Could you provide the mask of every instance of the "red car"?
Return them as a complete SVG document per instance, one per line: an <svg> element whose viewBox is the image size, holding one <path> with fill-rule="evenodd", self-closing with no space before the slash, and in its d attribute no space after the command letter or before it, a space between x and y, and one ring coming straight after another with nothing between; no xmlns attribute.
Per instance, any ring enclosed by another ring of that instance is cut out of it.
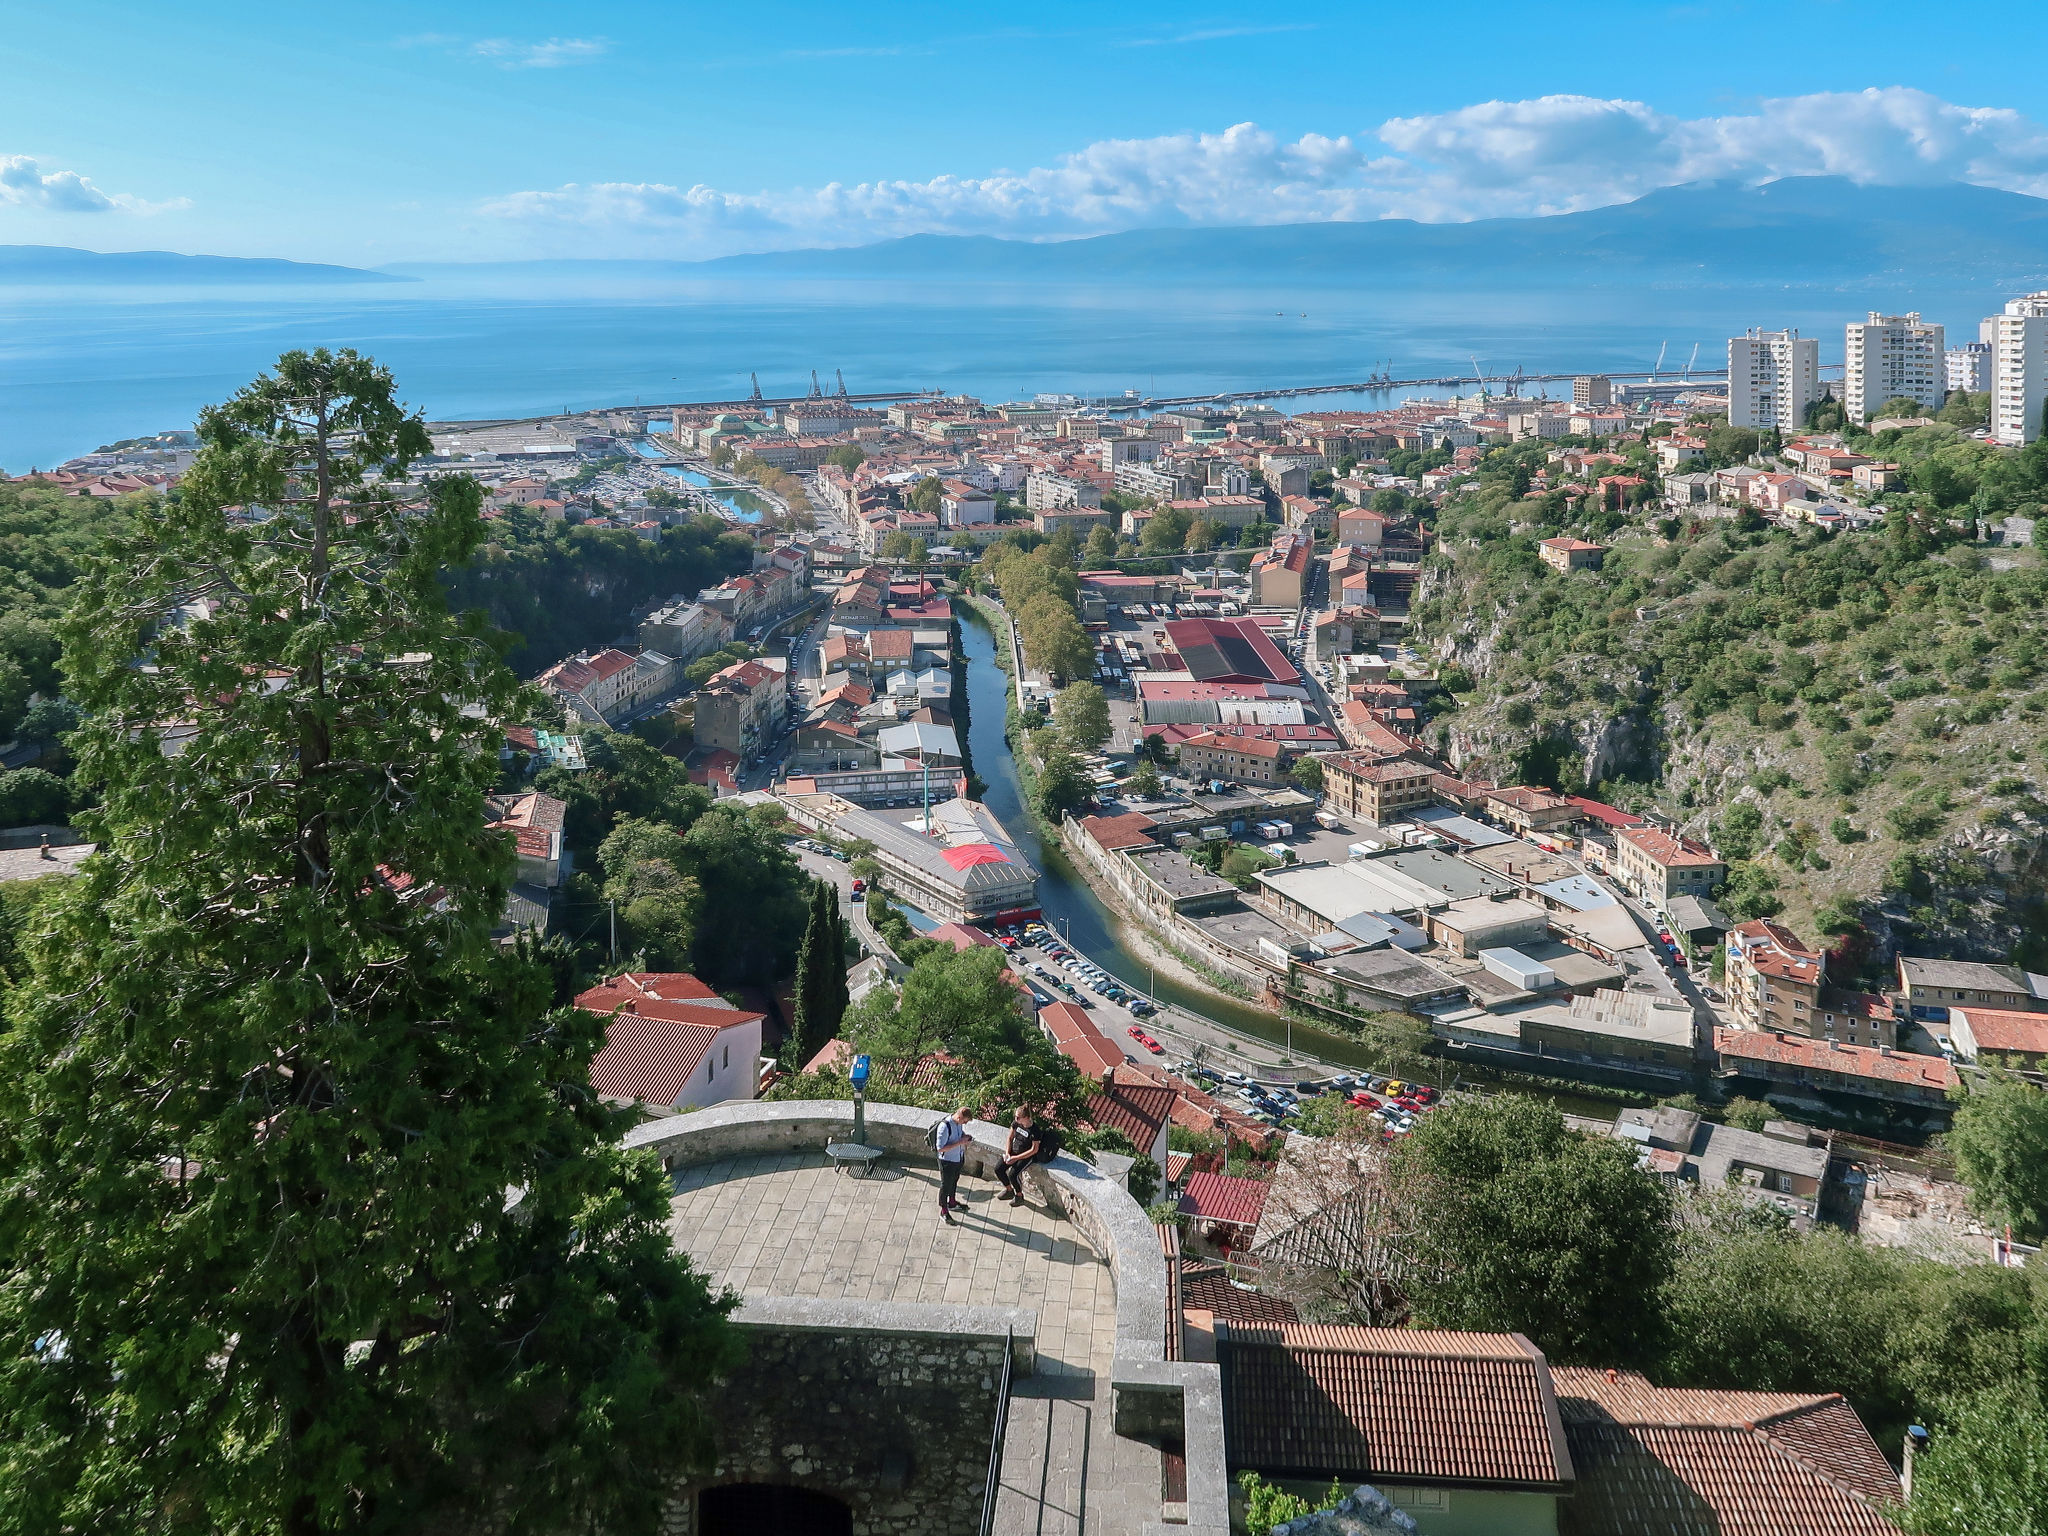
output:
<svg viewBox="0 0 2048 1536"><path fill-rule="evenodd" d="M866 887L865 880L856 879L851 882L851 895L857 898L864 894Z"/></svg>
<svg viewBox="0 0 2048 1536"><path fill-rule="evenodd" d="M1163 1054L1164 1048L1158 1041L1136 1025L1132 1025L1128 1028L1127 1032L1131 1037L1148 1050L1156 1054Z"/></svg>
<svg viewBox="0 0 2048 1536"><path fill-rule="evenodd" d="M1424 1105L1434 1104L1440 1097L1439 1089L1422 1084L1412 1091L1412 1096Z"/></svg>
<svg viewBox="0 0 2048 1536"><path fill-rule="evenodd" d="M1381 1108L1381 1100L1368 1093L1358 1092L1351 1095L1347 1102L1356 1107L1368 1111Z"/></svg>

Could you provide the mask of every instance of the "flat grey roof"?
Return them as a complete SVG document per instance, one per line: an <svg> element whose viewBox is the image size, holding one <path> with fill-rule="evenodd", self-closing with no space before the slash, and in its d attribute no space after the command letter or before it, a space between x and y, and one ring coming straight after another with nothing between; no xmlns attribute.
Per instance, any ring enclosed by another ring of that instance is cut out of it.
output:
<svg viewBox="0 0 2048 1536"><path fill-rule="evenodd" d="M1236 890L1233 884L1192 863L1183 853L1171 848L1155 848L1136 851L1126 855L1152 879L1176 899Z"/></svg>

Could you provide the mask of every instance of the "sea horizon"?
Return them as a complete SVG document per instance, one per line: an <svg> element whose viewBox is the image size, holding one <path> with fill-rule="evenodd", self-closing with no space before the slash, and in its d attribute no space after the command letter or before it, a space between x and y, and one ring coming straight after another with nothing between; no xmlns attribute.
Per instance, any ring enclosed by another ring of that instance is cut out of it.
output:
<svg viewBox="0 0 2048 1536"><path fill-rule="evenodd" d="M746 398L756 377L769 397L806 394L813 369L828 392L842 373L851 392L935 389L1003 402L1039 394L1187 396L1348 382L1377 373L1499 381L1516 372L1648 371L1662 358L1662 377L1721 372L1726 338L1754 326L1795 327L1821 338L1823 362L1840 359L1842 324L1872 308L1919 309L1963 339L2009 295L1980 284L1939 291L1860 284L1413 287L1385 285L1165 286L1125 283L914 282L890 279L651 278L594 271L577 283L496 270L463 280L438 276L391 287L258 289L0 288L0 468L13 475L56 464L115 441L190 426L202 406L225 398L292 347L355 346L394 370L404 399L436 420L531 416L653 403ZM1318 404L1388 405L1424 390L1310 396Z"/></svg>

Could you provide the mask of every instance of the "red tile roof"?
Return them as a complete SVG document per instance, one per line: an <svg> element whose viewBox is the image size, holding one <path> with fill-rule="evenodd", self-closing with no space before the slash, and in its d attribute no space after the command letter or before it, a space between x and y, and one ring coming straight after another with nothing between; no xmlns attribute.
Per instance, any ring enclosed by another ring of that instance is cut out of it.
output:
<svg viewBox="0 0 2048 1536"><path fill-rule="evenodd" d="M1113 851L1124 848L1148 846L1154 841L1148 833L1156 824L1153 819L1140 813L1130 812L1115 816L1092 815L1082 819L1080 830L1106 850Z"/></svg>
<svg viewBox="0 0 2048 1536"><path fill-rule="evenodd" d="M1575 1475L1543 1355L1523 1336L1296 1324L1274 1327L1225 1326L1218 1334L1224 1369L1226 1435L1234 1463L1274 1475L1568 1492Z"/></svg>
<svg viewBox="0 0 2048 1536"><path fill-rule="evenodd" d="M1180 1211L1201 1220L1222 1221L1255 1228L1261 1217L1270 1186L1262 1180L1198 1171L1190 1175L1180 1203Z"/></svg>
<svg viewBox="0 0 2048 1536"><path fill-rule="evenodd" d="M576 1006L608 1017L606 1044L592 1061L591 1082L605 1097L673 1106L721 1030L763 1020L764 1014L734 1008L694 977L677 973L640 973L614 978L577 996Z"/></svg>
<svg viewBox="0 0 2048 1536"><path fill-rule="evenodd" d="M1720 1028L1715 1030L1715 1048L1725 1062L1765 1062L1941 1091L1954 1087L1958 1079L1954 1066L1943 1058L1837 1043L1781 1033Z"/></svg>
<svg viewBox="0 0 2048 1536"><path fill-rule="evenodd" d="M2048 1053L2048 1014L1977 1007L1952 1006L1949 1011L1952 1019L1960 1015L1967 1020L1970 1031L1980 1049L2029 1054Z"/></svg>
<svg viewBox="0 0 2048 1536"><path fill-rule="evenodd" d="M1112 1067L1100 1091L1090 1097L1087 1107L1088 1122L1099 1129L1116 1128L1128 1137L1141 1156L1149 1157L1162 1131L1170 1121L1177 1095L1172 1088L1150 1081L1142 1075L1122 1068L1120 1063Z"/></svg>
<svg viewBox="0 0 2048 1536"><path fill-rule="evenodd" d="M1643 818L1590 798L1581 796L1565 796L1566 800L1582 813L1585 818L1614 829L1633 828L1643 825Z"/></svg>
<svg viewBox="0 0 2048 1536"><path fill-rule="evenodd" d="M1578 1482L1571 1499L1559 1508L1563 1536L1636 1536L1651 1531L1688 1536L1896 1536L1897 1529L1879 1510L1901 1496L1897 1478L1856 1414L1839 1395L1656 1388L1637 1373L1559 1367L1552 1376Z"/></svg>
<svg viewBox="0 0 2048 1536"><path fill-rule="evenodd" d="M1619 829L1615 839L1628 843L1665 868L1717 865L1723 862L1708 849L1688 839L1676 838L1667 833L1646 827Z"/></svg>
<svg viewBox="0 0 2048 1536"><path fill-rule="evenodd" d="M1074 1062L1084 1076L1099 1082L1110 1075L1126 1060L1121 1049L1103 1035L1087 1012L1074 1003L1056 1000L1039 1010L1038 1016L1042 1027L1050 1034L1057 1048Z"/></svg>
<svg viewBox="0 0 2048 1536"><path fill-rule="evenodd" d="M1182 1309L1207 1311L1231 1324L1276 1326L1299 1322L1297 1307L1286 1298L1258 1292L1232 1282L1225 1266L1199 1259L1183 1258L1179 1269Z"/></svg>
<svg viewBox="0 0 2048 1536"><path fill-rule="evenodd" d="M949 922L940 924L923 936L928 939L950 943L959 951L980 947L993 948L999 947L991 936L982 930L965 925Z"/></svg>

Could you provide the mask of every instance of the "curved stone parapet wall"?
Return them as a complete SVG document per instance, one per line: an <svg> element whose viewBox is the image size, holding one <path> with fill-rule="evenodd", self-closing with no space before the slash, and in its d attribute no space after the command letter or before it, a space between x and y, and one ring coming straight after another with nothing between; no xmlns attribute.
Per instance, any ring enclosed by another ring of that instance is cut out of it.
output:
<svg viewBox="0 0 2048 1536"><path fill-rule="evenodd" d="M1227 1526L1227 1493L1220 1390L1215 1366L1166 1360L1165 1343L1167 1287L1164 1260L1153 1224L1124 1187L1076 1156L1064 1155L1034 1166L1025 1177L1040 1198L1056 1203L1090 1248L1110 1267L1117 1297L1113 1375L1118 1433L1184 1441L1188 1471L1188 1524L1171 1528L1188 1536ZM728 1102L634 1127L625 1137L626 1147L650 1151L669 1169L755 1153L815 1149L853 1138L852 1101ZM865 1142L908 1160L932 1159L929 1134L944 1112L907 1106L870 1104L865 1116ZM992 1180L1006 1144L1006 1129L971 1120L965 1172Z"/></svg>

